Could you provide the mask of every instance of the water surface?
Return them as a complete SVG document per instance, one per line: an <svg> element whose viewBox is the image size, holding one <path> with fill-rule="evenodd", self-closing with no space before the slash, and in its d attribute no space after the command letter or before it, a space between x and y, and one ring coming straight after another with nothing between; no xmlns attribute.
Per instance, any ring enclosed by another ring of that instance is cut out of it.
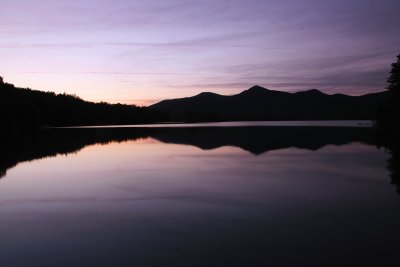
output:
<svg viewBox="0 0 400 267"><path fill-rule="evenodd" d="M400 199L395 187L391 185L386 161L390 155L375 146L370 128L318 127L254 127L142 129L54 129L4 143L0 167L4 177L0 181L0 266L339 266L398 266L397 254L400 240Z"/></svg>
<svg viewBox="0 0 400 267"><path fill-rule="evenodd" d="M369 120L326 120L320 121L316 120L314 121L245 121L223 122L192 123L166 123L154 124L132 125L112 125L90 126L64 127L61 128L141 128L146 127L157 128L166 127L170 128L185 127L183 128L192 127L243 127L266 126L273 126L304 127L368 127L372 127L373 123Z"/></svg>

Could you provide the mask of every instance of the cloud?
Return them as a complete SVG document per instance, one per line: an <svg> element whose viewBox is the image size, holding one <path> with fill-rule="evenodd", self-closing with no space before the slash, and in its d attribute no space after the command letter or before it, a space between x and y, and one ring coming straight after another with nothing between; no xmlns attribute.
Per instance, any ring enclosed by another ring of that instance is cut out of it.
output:
<svg viewBox="0 0 400 267"><path fill-rule="evenodd" d="M225 89L236 88L243 88L247 89L247 88L252 86L256 84L248 83L233 83L226 82L228 83L198 83L192 84L174 85L170 85L167 87L172 88L206 88L210 89L217 88L221 89L221 88Z"/></svg>
<svg viewBox="0 0 400 267"><path fill-rule="evenodd" d="M0 48L15 49L28 49L32 48L45 49L53 48L58 49L67 49L86 48L92 48L96 45L92 43L34 43L30 44L14 43L8 43L10 44L2 43L4 44L0 44Z"/></svg>
<svg viewBox="0 0 400 267"><path fill-rule="evenodd" d="M154 76L203 76L200 74L196 73L192 73L170 72L128 72L108 71L84 71L80 72L67 72L70 74L78 74L99 75L115 75L126 76L135 75ZM25 71L17 72L17 73L24 74L63 74L60 72L49 72ZM132 82L130 81L124 81L127 82Z"/></svg>
<svg viewBox="0 0 400 267"><path fill-rule="evenodd" d="M237 41L245 38L249 38L259 36L262 32L241 32L243 33L222 34L218 35L206 36L196 38L165 42L135 42L127 41L97 42L99 41L91 42L58 43L0 43L0 48L12 48L16 49L37 48L41 49L54 48L93 48L97 46L143 47L148 48L171 48L194 47L222 47L245 48L251 48L265 50L289 50L289 48L279 47L271 47L259 45L248 45L236 44Z"/></svg>

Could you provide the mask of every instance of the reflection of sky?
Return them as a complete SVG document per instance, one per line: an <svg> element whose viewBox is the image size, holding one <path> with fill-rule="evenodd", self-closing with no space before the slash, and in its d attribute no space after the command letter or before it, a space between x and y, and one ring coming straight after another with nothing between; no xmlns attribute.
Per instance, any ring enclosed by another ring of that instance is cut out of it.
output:
<svg viewBox="0 0 400 267"><path fill-rule="evenodd" d="M258 156L231 146L206 151L190 145L163 144L153 139L141 139L136 141L89 146L77 153L21 163L9 171L0 182L0 229L0 265L18 267L39 262L44 266L152 266L177 266L183 261L188 264L194 260L202 266L223 266L219 260L225 262L251 259L256 262L283 263L290 266L306 258L315 260L329 259L329 263L339 263L348 251L361 250L363 258L356 254L345 259L347 264L361 261L370 262L386 260L391 261L386 255L393 255L400 234L397 230L400 222L398 194L390 183L385 164L386 154L372 146L356 143L340 146L329 145L317 151L292 148L270 151ZM286 252L295 249L288 258Z"/></svg>
<svg viewBox="0 0 400 267"><path fill-rule="evenodd" d="M383 183L385 185L389 182L381 178L386 176L387 172L383 163L386 157L385 153L372 146L356 144L337 146L330 145L315 152L304 149L287 149L273 150L257 156L236 147L227 146L205 151L189 145L165 144L150 138L118 143L114 142L106 145L92 145L75 154L64 155L21 163L14 168L7 171L7 175L1 180L0 193L0 205L15 202L35 202L35 200L47 202L54 198L54 202L65 199L73 201L75 197L79 199L108 200L115 198L162 198L182 194L206 194L216 192L216 196L223 192L241 191L247 188L258 190L252 183L246 185L246 179L251 179L271 187L287 182L294 183L298 180L302 183L316 179L323 183L335 176L335 181ZM273 189L270 193L275 194Z"/></svg>
<svg viewBox="0 0 400 267"><path fill-rule="evenodd" d="M196 94L202 91L213 91L225 94L237 93L256 83L272 89L291 91L316 88L329 93L342 92L355 95L384 89L389 66L399 51L400 36L399 27L400 2L396 0L348 0L328 1L302 0L296 1L268 0L234 1L188 0L112 1L104 0L72 1L48 0L20 0L12 1L0 0L0 72L8 81L20 86L78 94L88 100L146 104L162 99Z"/></svg>

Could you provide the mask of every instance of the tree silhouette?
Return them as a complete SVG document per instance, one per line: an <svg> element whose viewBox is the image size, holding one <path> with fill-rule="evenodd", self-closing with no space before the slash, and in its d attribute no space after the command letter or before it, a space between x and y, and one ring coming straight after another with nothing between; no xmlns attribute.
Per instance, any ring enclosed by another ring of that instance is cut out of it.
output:
<svg viewBox="0 0 400 267"><path fill-rule="evenodd" d="M399 101L400 91L400 55L398 55L397 58L397 62L393 63L392 64L392 69L390 73L391 75L388 79L388 87L387 87L392 94L394 94L395 97L397 97L397 101Z"/></svg>
<svg viewBox="0 0 400 267"><path fill-rule="evenodd" d="M397 62L391 64L392 68L388 80L387 79L388 84L387 88L389 91L388 97L385 103L381 107L378 114L377 119L377 127L381 135L383 135L387 138L391 139L392 136L399 134L400 130L400 54L397 58Z"/></svg>
<svg viewBox="0 0 400 267"><path fill-rule="evenodd" d="M379 145L385 147L390 155L387 166L390 172L391 180L394 185L396 185L398 191L400 194L400 141L398 137L400 133L400 54L397 58L397 62L391 64L392 69L391 69L389 78L387 79L388 84L387 88L389 92L387 100L380 108L376 125L378 130L378 139Z"/></svg>

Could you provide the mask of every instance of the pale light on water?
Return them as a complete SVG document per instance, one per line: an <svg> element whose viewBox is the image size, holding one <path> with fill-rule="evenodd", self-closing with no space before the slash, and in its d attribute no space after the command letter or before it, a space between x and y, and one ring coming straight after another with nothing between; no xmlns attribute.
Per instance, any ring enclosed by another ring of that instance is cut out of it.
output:
<svg viewBox="0 0 400 267"><path fill-rule="evenodd" d="M155 128L161 128L165 127L169 128L186 127L184 128L191 127L243 127L266 126L286 126L291 127L295 126L312 127L318 126L321 127L372 127L373 123L369 120L325 120L323 121L249 121L227 122L188 123L172 123L156 124L134 125L114 125L92 126L63 127L60 128L136 128L148 127Z"/></svg>

